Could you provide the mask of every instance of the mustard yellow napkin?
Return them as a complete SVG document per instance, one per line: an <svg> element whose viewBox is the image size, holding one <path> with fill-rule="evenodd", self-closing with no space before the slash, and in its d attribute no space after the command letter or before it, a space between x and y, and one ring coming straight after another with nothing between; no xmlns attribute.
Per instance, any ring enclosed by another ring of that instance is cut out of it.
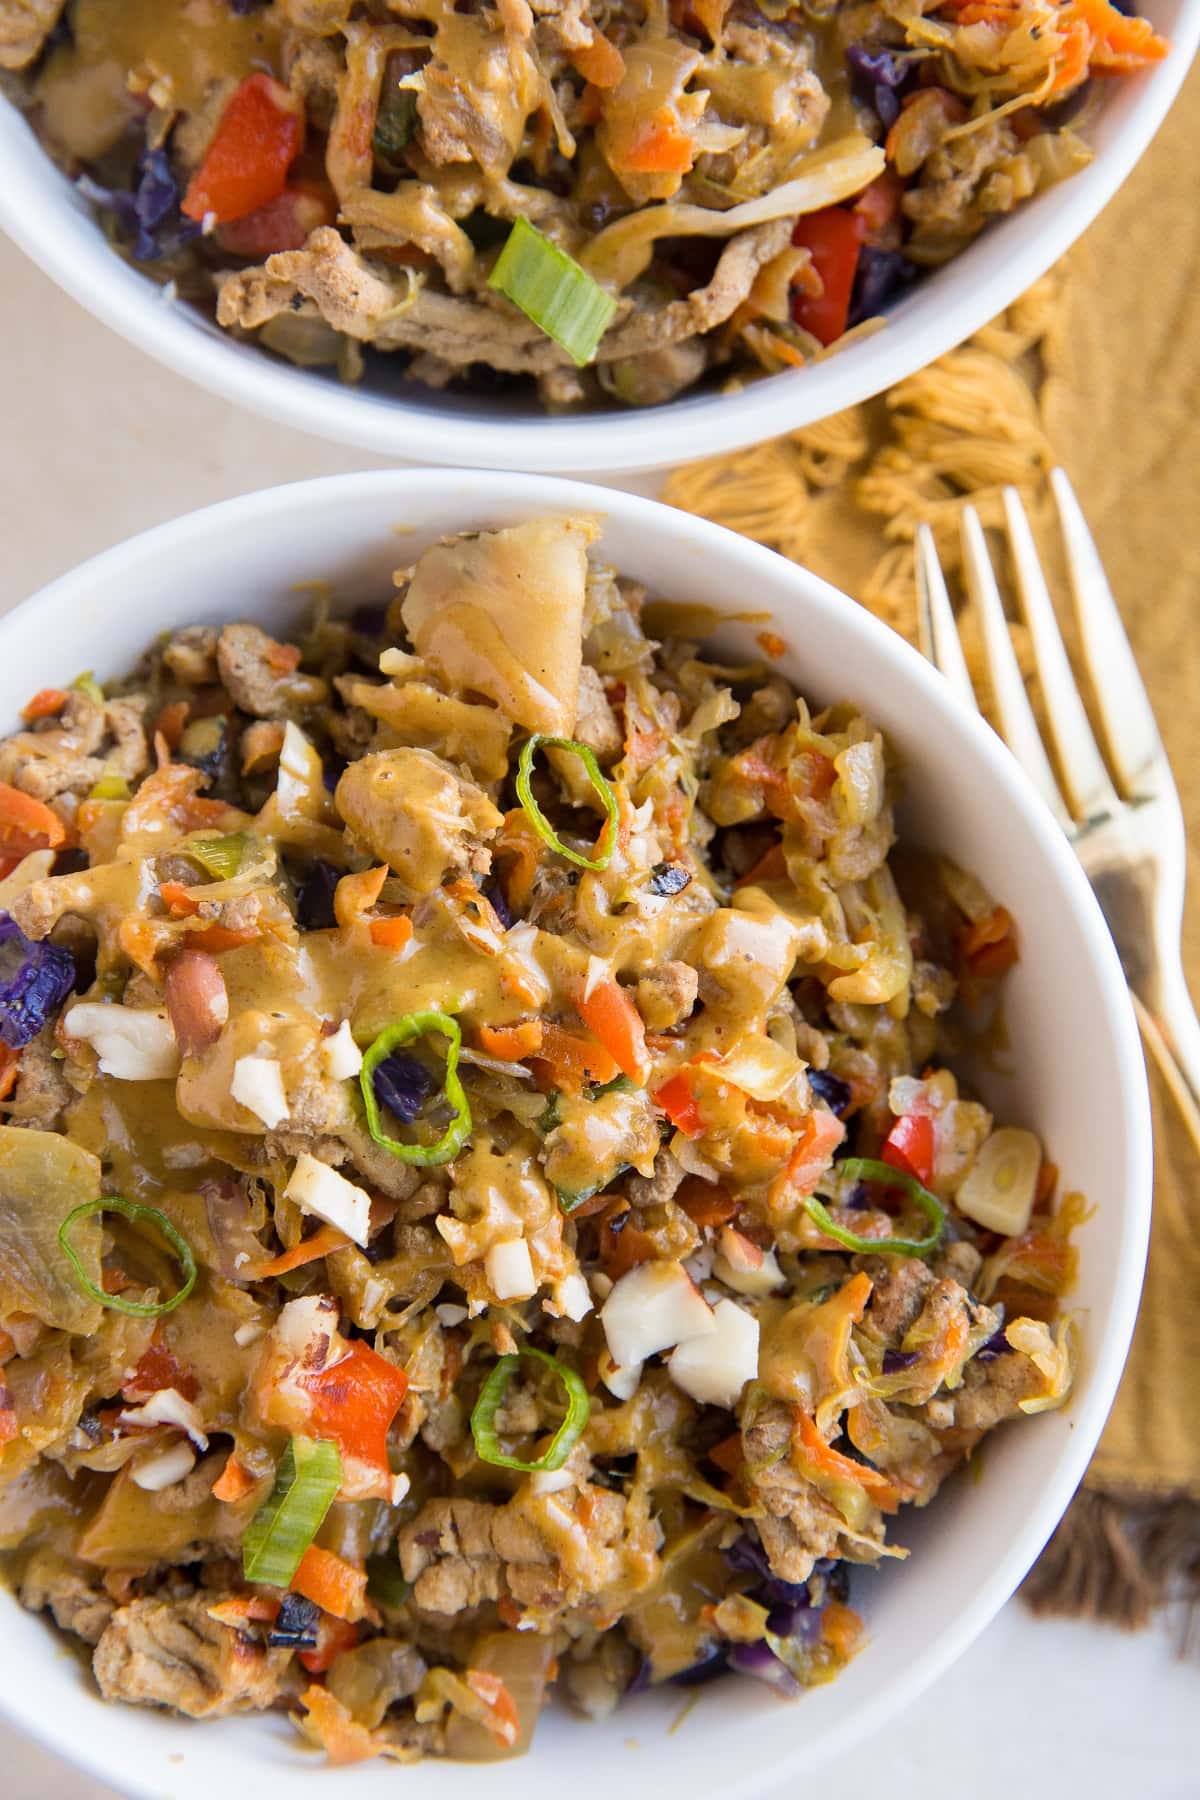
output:
<svg viewBox="0 0 1200 1800"><path fill-rule="evenodd" d="M817 570L910 636L916 635L912 543L918 521L931 524L946 564L956 565L958 513L967 499L998 525L1000 490L1011 481L1024 492L1036 519L1046 520L1044 473L1058 461L1068 469L1096 535L1145 676L1180 788L1189 834L1189 902L1183 952L1192 993L1200 997L1200 482L1200 215L1190 172L1200 166L1200 67L1196 68L1148 155L1102 217L1057 269L971 342L877 400L786 438L676 472L664 497L746 533ZM1200 1581L1200 1161L1161 1084L1152 1076L1156 1136L1155 1211L1151 1257L1135 1341L1119 1395L1083 1488L1026 1586L1033 1605L1139 1624L1177 1583Z"/></svg>

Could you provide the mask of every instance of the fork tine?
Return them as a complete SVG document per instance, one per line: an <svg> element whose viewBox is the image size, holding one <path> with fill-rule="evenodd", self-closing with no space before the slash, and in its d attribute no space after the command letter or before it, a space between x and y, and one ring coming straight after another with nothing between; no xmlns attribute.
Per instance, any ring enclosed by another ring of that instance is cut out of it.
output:
<svg viewBox="0 0 1200 1800"><path fill-rule="evenodd" d="M1110 814L1120 805L1088 719L1069 663L1028 520L1015 488L1004 489L1003 501L1011 551L1024 616L1031 633L1038 676L1062 771L1078 818L1085 820Z"/></svg>
<svg viewBox="0 0 1200 1800"><path fill-rule="evenodd" d="M1049 476L1068 556L1068 569L1085 656L1104 726L1108 749L1122 787L1130 796L1147 785L1147 779L1166 767L1166 757L1151 705L1094 541L1065 471L1057 467Z"/></svg>
<svg viewBox="0 0 1200 1800"><path fill-rule="evenodd" d="M1071 823L1047 756L1021 676L978 514L972 506L964 509L961 522L965 572L970 595L980 619L991 681L1004 739L1061 826L1069 830Z"/></svg>
<svg viewBox="0 0 1200 1800"><path fill-rule="evenodd" d="M922 652L944 676L958 697L973 710L977 710L977 702L964 658L951 603L930 528L923 524L918 528L916 543L916 568L919 605L919 627Z"/></svg>

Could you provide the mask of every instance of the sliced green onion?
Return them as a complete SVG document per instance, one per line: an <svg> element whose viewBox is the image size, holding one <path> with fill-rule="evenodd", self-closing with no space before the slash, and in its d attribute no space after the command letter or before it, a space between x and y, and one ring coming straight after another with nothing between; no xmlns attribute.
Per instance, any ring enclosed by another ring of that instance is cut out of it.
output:
<svg viewBox="0 0 1200 1800"><path fill-rule="evenodd" d="M843 1227L835 1221L822 1201L814 1194L805 1198L805 1210L823 1232L850 1250L865 1254L884 1253L893 1254L924 1255L934 1249L942 1237L945 1226L945 1211L938 1199L913 1176L879 1160L864 1158L848 1158L835 1165L838 1174L855 1181L868 1181L903 1190L930 1221L931 1231L919 1240L896 1237L881 1239L865 1238Z"/></svg>
<svg viewBox="0 0 1200 1800"><path fill-rule="evenodd" d="M384 1029L365 1053L359 1079L369 1132L374 1141L406 1164L431 1167L450 1161L469 1137L472 1125L470 1107L457 1070L461 1044L461 1031L456 1019L437 1010L411 1013ZM437 1032L448 1039L443 1096L455 1114L442 1137L430 1145L402 1142L383 1131L380 1106L374 1089L374 1071L390 1053L428 1032Z"/></svg>
<svg viewBox="0 0 1200 1800"><path fill-rule="evenodd" d="M73 689L80 692L100 705L104 705L105 697L103 689L95 679L92 671L88 670L81 673L72 683Z"/></svg>
<svg viewBox="0 0 1200 1800"><path fill-rule="evenodd" d="M242 1540L244 1579L285 1587L291 1582L305 1553L317 1533L342 1483L342 1461L336 1442L299 1436L291 1439L277 1469L273 1491L251 1520Z"/></svg>
<svg viewBox="0 0 1200 1800"><path fill-rule="evenodd" d="M237 875L242 863L247 845L246 833L239 832L227 835L193 839L186 845L186 852L217 880L230 879Z"/></svg>
<svg viewBox="0 0 1200 1800"><path fill-rule="evenodd" d="M580 368L592 361L601 338L616 313L616 301L582 266L521 216L516 221L489 278L489 286L508 297L538 328L560 345Z"/></svg>
<svg viewBox="0 0 1200 1800"><path fill-rule="evenodd" d="M533 734L521 748L515 785L518 799L538 834L550 848L578 866L596 871L606 869L611 859L619 823L619 809L612 788L602 773L592 749L580 742L566 738ZM591 786L603 804L606 822L602 830L603 847L595 858L589 858L570 848L559 839L534 798L531 783L534 758L538 749L543 747L567 751L580 757Z"/></svg>
<svg viewBox="0 0 1200 1800"><path fill-rule="evenodd" d="M158 1209L115 1196L108 1195L82 1203L67 1214L58 1231L58 1242L72 1269L78 1285L91 1298L107 1308L140 1318L157 1318L171 1312L187 1298L194 1288L197 1276L197 1265L191 1246L166 1216ZM70 1241L70 1229L76 1221L97 1213L115 1212L134 1222L143 1221L152 1225L166 1241L179 1261L183 1272L183 1282L178 1291L165 1302L139 1303L105 1291L92 1282Z"/></svg>
<svg viewBox="0 0 1200 1800"><path fill-rule="evenodd" d="M477 1455L483 1462L525 1473L552 1472L562 1467L586 1427L590 1411L590 1399L580 1376L546 1352L527 1347L518 1353L502 1356L485 1381L471 1415L470 1425ZM522 1356L535 1358L553 1371L564 1386L568 1403L567 1414L544 1454L535 1461L527 1462L507 1454L501 1447L495 1421L509 1384L516 1372Z"/></svg>
<svg viewBox="0 0 1200 1800"><path fill-rule="evenodd" d="M88 795L88 800L101 801L128 801L132 794L128 783L124 778L117 776L103 776L93 786Z"/></svg>

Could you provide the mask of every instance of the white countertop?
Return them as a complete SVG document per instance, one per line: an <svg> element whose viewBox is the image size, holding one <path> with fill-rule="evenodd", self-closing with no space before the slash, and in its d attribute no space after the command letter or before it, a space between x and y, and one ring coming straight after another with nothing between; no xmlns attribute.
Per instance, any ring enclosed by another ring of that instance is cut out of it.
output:
<svg viewBox="0 0 1200 1800"><path fill-rule="evenodd" d="M6 427L0 447L0 514L5 542L0 572L0 611L94 552L176 514L255 488L326 474L385 465L382 459L286 432L185 384L93 321L0 238L0 340ZM819 1775L822 1800L861 1800L865 1789L892 1800L1124 1800L1195 1800L1200 1793L1195 1722L1200 1713L1196 1668L1176 1658L1182 1622L1169 1620L1139 1638L1079 1625L1037 1623L1014 1601L937 1688L924 1695L909 1717ZM0 1722L0 1790L6 1800L104 1800L109 1794ZM413 1777L397 1771L397 1791ZM653 477L636 485L652 492Z"/></svg>

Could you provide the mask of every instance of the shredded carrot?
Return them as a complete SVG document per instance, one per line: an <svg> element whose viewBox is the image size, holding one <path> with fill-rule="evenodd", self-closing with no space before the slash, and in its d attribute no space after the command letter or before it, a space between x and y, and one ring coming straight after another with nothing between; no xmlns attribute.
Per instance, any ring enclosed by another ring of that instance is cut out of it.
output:
<svg viewBox="0 0 1200 1800"><path fill-rule="evenodd" d="M371 941L375 946L398 950L407 945L413 934L412 920L406 915L396 915L388 917L374 919L369 922L369 935Z"/></svg>
<svg viewBox="0 0 1200 1800"><path fill-rule="evenodd" d="M816 1109L806 1117L796 1138L787 1166L770 1188L770 1201L775 1204L811 1193L832 1160L832 1153L845 1137L845 1126L833 1113L823 1109Z"/></svg>
<svg viewBox="0 0 1200 1800"><path fill-rule="evenodd" d="M0 1100L8 1098L15 1086L19 1073L20 1057L18 1052L6 1044L0 1043Z"/></svg>
<svg viewBox="0 0 1200 1800"><path fill-rule="evenodd" d="M154 734L161 737L169 749L173 751L179 748L190 709L188 700L178 700L164 705L157 716L153 729Z"/></svg>
<svg viewBox="0 0 1200 1800"><path fill-rule="evenodd" d="M389 872L386 864L343 877L337 883L334 896L334 913L338 926L350 928L377 902Z"/></svg>
<svg viewBox="0 0 1200 1800"><path fill-rule="evenodd" d="M324 1674L343 1651L352 1647L358 1642L359 1630L357 1625L323 1613L318 1624L318 1641L314 1649L298 1652L298 1660L309 1674Z"/></svg>
<svg viewBox="0 0 1200 1800"><path fill-rule="evenodd" d="M756 634L756 641L765 655L773 659L781 658L786 652L787 646L785 640L775 632L763 631Z"/></svg>
<svg viewBox="0 0 1200 1800"><path fill-rule="evenodd" d="M845 1456L828 1445L821 1438L814 1421L801 1407L794 1409L799 1440L806 1460L816 1472L841 1480L848 1480L862 1487L883 1511L895 1511L899 1503L899 1491L892 1479L880 1471Z"/></svg>
<svg viewBox="0 0 1200 1800"><path fill-rule="evenodd" d="M0 781L0 845L6 853L23 855L40 848L58 848L66 842L67 830L63 822L51 808L15 787Z"/></svg>
<svg viewBox="0 0 1200 1800"><path fill-rule="evenodd" d="M298 646L288 643L282 643L272 639L268 644L265 660L274 673L282 675L294 672L299 665L301 658L301 652Z"/></svg>
<svg viewBox="0 0 1200 1800"><path fill-rule="evenodd" d="M331 1764L346 1765L362 1761L380 1754L383 1746L368 1729L355 1720L346 1706L324 1688L313 1683L300 1695L300 1703L304 1707Z"/></svg>
<svg viewBox="0 0 1200 1800"><path fill-rule="evenodd" d="M193 916L199 911L199 903L190 895L182 882L175 880L168 880L160 883L159 895L173 918L181 919Z"/></svg>
<svg viewBox="0 0 1200 1800"><path fill-rule="evenodd" d="M542 1024L542 1042L540 1055L534 1061L545 1065L555 1084L572 1093L579 1093L585 1078L603 1085L615 1079L620 1070L616 1062L604 1047L568 1032L556 1024L547 1021Z"/></svg>
<svg viewBox="0 0 1200 1800"><path fill-rule="evenodd" d="M1144 18L1125 16L1108 0L1070 0L1070 9L1088 28L1094 37L1090 57L1091 70L1106 73L1132 72L1146 63L1162 60L1171 48L1168 41L1155 32L1150 22Z"/></svg>
<svg viewBox="0 0 1200 1800"><path fill-rule="evenodd" d="M311 1543L303 1556L290 1585L292 1589L317 1604L322 1610L348 1622L354 1622L364 1617L367 1609L366 1594L367 1574L334 1553Z"/></svg>
<svg viewBox="0 0 1200 1800"><path fill-rule="evenodd" d="M988 980L998 978L1020 959L1015 923L1006 908L998 905L987 915L969 926L959 939L958 950L970 976L976 980Z"/></svg>
<svg viewBox="0 0 1200 1800"><path fill-rule="evenodd" d="M593 25L591 44L571 51L571 60L575 68L590 84L599 89L611 89L619 84L625 74L625 61L619 50L608 38Z"/></svg>
<svg viewBox="0 0 1200 1800"><path fill-rule="evenodd" d="M781 842L774 842L764 853L734 884L736 888L768 881L783 880L787 878L787 866L785 854Z"/></svg>
<svg viewBox="0 0 1200 1800"><path fill-rule="evenodd" d="M639 1227L632 1223L632 1213L627 1201L619 1197L601 1221L599 1252L604 1271L613 1281L638 1265L655 1260L659 1252L653 1239Z"/></svg>
<svg viewBox="0 0 1200 1800"><path fill-rule="evenodd" d="M38 691L21 711L21 718L31 722L55 716L61 712L68 699L67 691L56 688L45 688Z"/></svg>
<svg viewBox="0 0 1200 1800"><path fill-rule="evenodd" d="M1070 18L1058 27L1062 47L1056 72L1048 92L1053 95L1075 87L1087 77L1093 45L1092 36L1085 21L1077 18Z"/></svg>
<svg viewBox="0 0 1200 1800"><path fill-rule="evenodd" d="M614 980L597 982L589 993L581 990L576 1000L576 1007L587 1028L610 1055L620 1071L639 1085L644 1085L650 1068L645 1041L645 1027L635 1003L627 991Z"/></svg>
<svg viewBox="0 0 1200 1800"><path fill-rule="evenodd" d="M729 1475L737 1475L745 1462L744 1444L740 1432L735 1432L728 1437L722 1440L707 1452L707 1458Z"/></svg>
<svg viewBox="0 0 1200 1800"><path fill-rule="evenodd" d="M849 1658L855 1652L862 1638L864 1627L860 1615L850 1607L836 1600L829 1600L823 1609L821 1621L821 1638L843 1659Z"/></svg>
<svg viewBox="0 0 1200 1800"><path fill-rule="evenodd" d="M225 824L230 814L237 811L224 801L208 798L192 793L183 798L174 810L177 821L186 829L202 829L209 826L219 827Z"/></svg>
<svg viewBox="0 0 1200 1800"><path fill-rule="evenodd" d="M231 1453L220 1476L216 1480L211 1490L214 1498L220 1502L231 1503L241 1500L256 1486L256 1481L238 1460L236 1453Z"/></svg>
<svg viewBox="0 0 1200 1800"><path fill-rule="evenodd" d="M188 947L205 950L211 953L217 953L242 947L257 940L261 933L254 927L234 929L212 924L187 934L186 942Z"/></svg>
<svg viewBox="0 0 1200 1800"><path fill-rule="evenodd" d="M507 1748L515 1747L520 1735L520 1721L512 1695L501 1678L490 1672L468 1668L465 1672L465 1682L474 1694L483 1701L490 1715L488 1728L499 1744Z"/></svg>
<svg viewBox="0 0 1200 1800"><path fill-rule="evenodd" d="M476 1036L479 1050L502 1061L519 1062L539 1053L543 1043L543 1022L539 1019L530 1019L499 1027L479 1026Z"/></svg>
<svg viewBox="0 0 1200 1800"><path fill-rule="evenodd" d="M506 900L514 913L523 913L532 894L533 882L543 854L543 843L522 808L518 807L505 814L502 828L495 841L496 853L502 860L502 878Z"/></svg>
<svg viewBox="0 0 1200 1800"><path fill-rule="evenodd" d="M348 1246L351 1240L337 1228L331 1225L323 1225L308 1238L256 1268L253 1273L254 1280L275 1278L330 1255Z"/></svg>
<svg viewBox="0 0 1200 1800"><path fill-rule="evenodd" d="M620 169L630 173L687 173L692 168L697 152L695 143L680 127L672 115L664 108L640 132L621 158Z"/></svg>

